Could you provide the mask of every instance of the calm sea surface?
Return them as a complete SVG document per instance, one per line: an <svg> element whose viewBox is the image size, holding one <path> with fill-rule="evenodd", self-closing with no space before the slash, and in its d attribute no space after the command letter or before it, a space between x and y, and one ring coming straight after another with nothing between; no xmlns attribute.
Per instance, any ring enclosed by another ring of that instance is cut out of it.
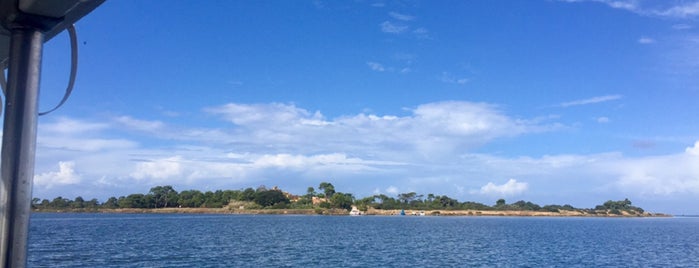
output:
<svg viewBox="0 0 699 268"><path fill-rule="evenodd" d="M699 218L635 218L625 219L589 218L454 217L312 216L244 215L67 214L41 214L32 215L29 242L29 267L310 267L548 267L699 267Z"/></svg>

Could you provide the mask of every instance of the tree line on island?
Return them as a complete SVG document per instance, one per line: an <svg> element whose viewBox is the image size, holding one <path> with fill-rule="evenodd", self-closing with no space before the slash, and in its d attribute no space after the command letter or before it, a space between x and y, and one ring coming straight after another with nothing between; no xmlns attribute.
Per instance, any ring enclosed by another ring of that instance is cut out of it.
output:
<svg viewBox="0 0 699 268"><path fill-rule="evenodd" d="M169 185L152 187L147 194L136 193L118 197L110 197L104 202L99 202L96 198L85 200L79 196L72 200L59 196L52 200L33 198L32 203L32 209L39 211L55 211L59 210L82 211L95 211L101 209L131 209L182 208L220 208L269 209L342 209L349 210L355 205L360 211L366 211L370 208L384 210L397 210L401 209L418 210L468 210L491 211L543 211L547 212L578 211L588 214L613 214L620 215L624 212L633 215L645 213L643 209L632 205L631 201L627 199L616 201L610 200L593 208L576 208L570 205L546 205L542 206L523 200L508 204L504 199L499 199L493 206L471 201L462 202L444 195L427 194L426 196L415 192L401 193L394 198L383 194L374 195L359 199L348 193L336 192L334 186L327 182L321 182L317 188L309 187L304 195L294 195L275 187L270 189L262 185L256 189L250 188L238 190L219 190L202 192L198 190L187 190L179 192Z"/></svg>

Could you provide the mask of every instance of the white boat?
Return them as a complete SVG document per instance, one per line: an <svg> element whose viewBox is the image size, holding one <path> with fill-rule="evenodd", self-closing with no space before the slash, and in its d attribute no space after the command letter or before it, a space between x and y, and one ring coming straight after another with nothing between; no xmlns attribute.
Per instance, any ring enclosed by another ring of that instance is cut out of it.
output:
<svg viewBox="0 0 699 268"><path fill-rule="evenodd" d="M352 209L349 214L351 216L357 216L362 215L361 211L360 211L356 208L358 207L352 206Z"/></svg>

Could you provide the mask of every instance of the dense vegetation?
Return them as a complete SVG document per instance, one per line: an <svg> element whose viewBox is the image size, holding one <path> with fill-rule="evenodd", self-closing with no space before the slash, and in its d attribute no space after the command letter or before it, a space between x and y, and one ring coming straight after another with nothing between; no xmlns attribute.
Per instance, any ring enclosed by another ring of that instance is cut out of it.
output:
<svg viewBox="0 0 699 268"><path fill-rule="evenodd" d="M126 208L222 208L227 206L231 208L262 209L321 209L328 208L349 209L353 206L357 206L359 210L365 211L369 208L391 210L400 209L423 210L475 210L516 211L546 211L550 212L571 211L580 211L591 214L640 214L645 211L638 207L632 206L629 200L614 201L610 200L592 209L586 209L576 208L570 205L549 205L541 206L531 202L519 201L509 204L503 199L499 199L493 206L470 201L462 202L444 195L429 194L425 196L414 192L398 194L395 198L382 194L374 195L357 200L352 194L337 192L332 184L327 182L321 182L318 187L318 192L313 187L309 187L304 195L299 196L287 193L275 187L271 189L261 186L256 189L250 188L239 190L222 190L201 192L197 190L176 191L172 186L158 186L151 188L149 192L145 194L138 193L118 197L111 197L101 204L97 199L85 200L79 196L72 200L58 196L52 200L33 198L32 208L38 210L88 210Z"/></svg>

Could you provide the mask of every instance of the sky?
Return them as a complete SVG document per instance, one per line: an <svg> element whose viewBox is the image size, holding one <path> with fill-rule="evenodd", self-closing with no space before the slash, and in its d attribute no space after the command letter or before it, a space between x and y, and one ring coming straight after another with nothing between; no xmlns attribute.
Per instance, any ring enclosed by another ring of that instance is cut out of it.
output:
<svg viewBox="0 0 699 268"><path fill-rule="evenodd" d="M588 209L609 200L630 199L634 204L650 211L677 214L699 214L699 77L699 1L590 0L354 1L118 1L108 1L77 23L80 57L74 94L62 108L39 119L33 195L39 198L99 198L148 192L154 186L171 185L177 190L241 189L263 185L299 194L325 181L360 198L375 194L430 193L492 205L500 197L511 203L522 199L539 204L567 204ZM64 33L45 43L39 109L48 110L62 98L70 65L68 36Z"/></svg>

